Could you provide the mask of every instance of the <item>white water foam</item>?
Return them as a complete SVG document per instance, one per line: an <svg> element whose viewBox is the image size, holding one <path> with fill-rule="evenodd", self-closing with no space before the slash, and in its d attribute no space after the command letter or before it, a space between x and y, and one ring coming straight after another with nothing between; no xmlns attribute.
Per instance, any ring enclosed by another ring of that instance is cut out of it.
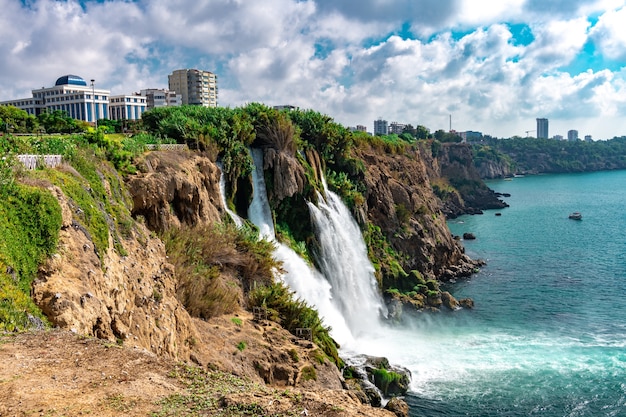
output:
<svg viewBox="0 0 626 417"><path fill-rule="evenodd" d="M258 149L251 149L255 166L252 174L254 191L252 200L248 213L249 218L259 229L261 237L276 244L275 258L283 263L283 272L277 276L295 292L298 297L317 309L326 326L330 326L332 335L339 344L350 343L353 339L351 331L341 313L335 306L331 292L331 285L321 274L306 262L294 251L288 246L276 241L273 221L267 197L263 173L262 150Z"/></svg>

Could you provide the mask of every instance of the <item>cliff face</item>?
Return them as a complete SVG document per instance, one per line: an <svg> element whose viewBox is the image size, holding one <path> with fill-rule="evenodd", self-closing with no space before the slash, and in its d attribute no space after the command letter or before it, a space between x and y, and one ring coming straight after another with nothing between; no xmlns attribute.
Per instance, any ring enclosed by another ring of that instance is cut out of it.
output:
<svg viewBox="0 0 626 417"><path fill-rule="evenodd" d="M443 180L453 186L456 192L446 193L439 196L442 202L442 209L448 218L454 218L463 214L481 214L482 210L503 208L508 206L505 202L501 201L495 193L484 184L479 173L474 166L471 145L459 143L444 143L436 156L429 165L431 169L430 174L433 179ZM429 158L428 152L423 152L424 158Z"/></svg>
<svg viewBox="0 0 626 417"><path fill-rule="evenodd" d="M94 249L94 244L89 235L71 216L79 208L58 189L54 188L54 192L63 210L63 224L60 235L58 252L41 268L38 278L32 285L33 298L52 324L75 332L146 349L157 354L183 359L189 359L191 341L197 337L191 325L191 319L175 297L176 282L173 267L167 261L163 242L150 236L150 231L138 224L132 235L123 243L128 255L122 257L112 248L99 258Z"/></svg>
<svg viewBox="0 0 626 417"><path fill-rule="evenodd" d="M512 168L509 163L502 161L496 161L484 159L476 167L479 177L485 179L490 179L505 178L513 176L515 172Z"/></svg>
<svg viewBox="0 0 626 417"><path fill-rule="evenodd" d="M180 153L176 152L160 151L148 153L139 164L140 173L130 178L127 183L133 202L132 213L134 217L142 216L150 230L163 231L171 227L218 222L225 211L221 202L219 185L220 171L218 167L207 158L191 152Z"/></svg>
<svg viewBox="0 0 626 417"><path fill-rule="evenodd" d="M92 336L128 347L148 351L161 356L217 368L265 384L314 390L342 389L342 377L337 367L328 360L313 343L300 340L276 324L268 321L254 321L251 314L241 308L227 317L219 316L203 320L191 317L177 297L178 278L176 268L169 263L164 244L153 232L181 226L220 221L223 212L219 187L219 168L207 158L197 154L170 152L155 152L146 155L142 172L127 180L135 205L133 212L135 216L143 216L143 220L134 223L121 243L126 254L121 255L113 247L99 256L89 232L76 221L75 214L82 210L57 187L49 186L62 208L63 222L57 253L42 266L32 288L33 299L53 325L83 335ZM366 411L364 415L382 415L386 414ZM364 411L355 404L355 413Z"/></svg>
<svg viewBox="0 0 626 417"><path fill-rule="evenodd" d="M366 164L365 180L367 187L365 210L369 219L382 230L394 249L402 255L403 262L402 266L405 271L417 270L426 278L447 280L455 276L469 275L476 265L465 255L462 247L453 238L448 229L437 198L433 193L426 165L420 152L414 151L407 154L396 154L382 153L372 149L360 150L358 155Z"/></svg>

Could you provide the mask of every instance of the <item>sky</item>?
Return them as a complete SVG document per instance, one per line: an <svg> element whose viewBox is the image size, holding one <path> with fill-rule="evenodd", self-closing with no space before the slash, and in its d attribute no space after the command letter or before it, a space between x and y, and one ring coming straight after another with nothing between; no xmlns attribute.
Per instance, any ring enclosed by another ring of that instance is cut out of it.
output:
<svg viewBox="0 0 626 417"><path fill-rule="evenodd" d="M497 137L535 136L536 118L549 118L549 135L566 135L570 128L599 140L626 135L626 0L106 0L0 0L0 100L32 97L31 89L53 86L58 76L76 74L115 94L130 94L144 88L167 88L167 75L177 68L196 68L218 74L219 106L238 107L255 101L269 105L291 105L327 114L345 126L365 125L371 133L376 118L437 130L478 131Z"/></svg>

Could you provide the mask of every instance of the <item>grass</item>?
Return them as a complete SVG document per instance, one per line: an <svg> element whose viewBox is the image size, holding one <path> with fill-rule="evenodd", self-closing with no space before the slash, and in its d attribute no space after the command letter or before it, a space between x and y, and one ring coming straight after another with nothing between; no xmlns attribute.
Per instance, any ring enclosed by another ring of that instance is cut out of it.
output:
<svg viewBox="0 0 626 417"><path fill-rule="evenodd" d="M302 411L302 407L298 405L298 399L289 391L278 391L253 383L249 380L218 371L211 371L196 367L180 364L168 376L183 386L182 390L163 399L157 404L158 410L152 413L150 417L189 416L208 415L222 417L259 416L278 417L292 417L299 416ZM262 405L255 402L248 404L225 403L220 399L231 394L253 393L257 392L281 399L288 399L295 404L290 410L282 413L269 413Z"/></svg>

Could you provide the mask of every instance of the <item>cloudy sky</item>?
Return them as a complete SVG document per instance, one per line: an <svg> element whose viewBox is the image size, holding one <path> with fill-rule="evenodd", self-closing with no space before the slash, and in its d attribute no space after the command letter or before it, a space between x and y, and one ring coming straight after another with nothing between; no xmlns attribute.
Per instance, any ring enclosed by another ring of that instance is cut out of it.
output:
<svg viewBox="0 0 626 417"><path fill-rule="evenodd" d="M219 105L234 107L254 101L272 105L289 104L326 113L345 126L364 125L371 131L376 118L448 130L451 116L453 130L474 130L500 137L535 135L537 116L550 118L550 136L575 129L598 140L626 134L626 0L129 0L0 0L0 100L29 97L33 88L52 86L57 78L68 73L95 80L97 87L110 89L113 94L127 94L145 88L167 88L167 75L176 68L200 68L218 74Z"/></svg>

